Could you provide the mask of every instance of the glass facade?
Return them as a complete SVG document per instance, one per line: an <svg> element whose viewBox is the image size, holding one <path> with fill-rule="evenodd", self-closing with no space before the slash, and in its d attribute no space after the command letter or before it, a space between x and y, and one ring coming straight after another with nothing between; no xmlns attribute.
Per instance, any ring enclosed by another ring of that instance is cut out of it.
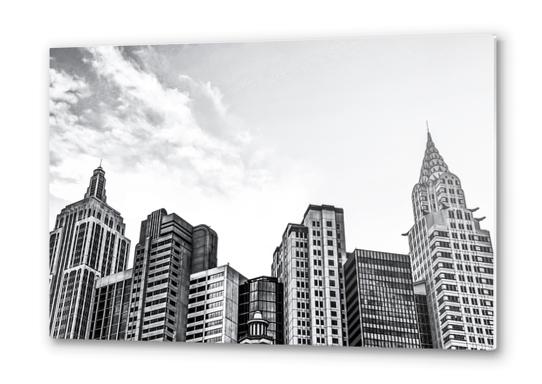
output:
<svg viewBox="0 0 542 384"><path fill-rule="evenodd" d="M349 257L345 267L345 287L349 346L399 348L420 348L420 341L410 259L407 255L356 249Z"/></svg>
<svg viewBox="0 0 542 384"><path fill-rule="evenodd" d="M424 348L433 348L433 347L430 318L429 315L429 310L427 302L426 289L425 281L421 281L414 284L414 291L416 304L416 308L418 319L418 325L420 336L421 347Z"/></svg>
<svg viewBox="0 0 542 384"><path fill-rule="evenodd" d="M248 335L248 323L259 312L262 318L269 323L267 330L267 335L272 339L274 344L284 344L283 329L283 285L279 282L277 278L264 276L248 280L241 285L239 291L239 324L238 339L239 341Z"/></svg>
<svg viewBox="0 0 542 384"><path fill-rule="evenodd" d="M126 334L129 311L130 298L132 283L132 269L99 279L96 283L96 287L91 332L91 339L112 340L125 340Z"/></svg>
<svg viewBox="0 0 542 384"><path fill-rule="evenodd" d="M193 228L193 247L191 265L191 273L195 273L214 268L217 266L217 249L218 237L215 231L206 225L198 225Z"/></svg>

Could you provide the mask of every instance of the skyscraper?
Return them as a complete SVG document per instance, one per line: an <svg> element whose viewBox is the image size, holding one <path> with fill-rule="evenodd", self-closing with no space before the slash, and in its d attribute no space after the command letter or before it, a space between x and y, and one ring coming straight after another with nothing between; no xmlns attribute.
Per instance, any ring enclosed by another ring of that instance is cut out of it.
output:
<svg viewBox="0 0 542 384"><path fill-rule="evenodd" d="M130 242L125 236L125 225L119 212L110 207L106 201L106 180L104 171L100 165L94 171L83 199L64 208L57 217L54 229L50 233L50 265L50 333L52 337L81 339L90 337L91 323L95 285L98 279L125 269L129 252Z"/></svg>
<svg viewBox="0 0 542 384"><path fill-rule="evenodd" d="M258 312L263 320L267 322L266 331L273 344L283 344L283 284L279 282L276 277L261 276L256 278L250 279L240 285L239 304L239 327L238 335L239 341L249 334L249 323Z"/></svg>
<svg viewBox="0 0 542 384"><path fill-rule="evenodd" d="M420 337L419 333L415 299L412 280L412 273L409 256L401 254L356 249L350 254L344 267L345 281L345 290L348 331L348 346L398 348L420 348Z"/></svg>
<svg viewBox="0 0 542 384"><path fill-rule="evenodd" d="M223 343L238 343L238 336L239 286L245 282L246 278L229 265L225 265L192 274L190 278L190 287L186 336L186 342Z"/></svg>
<svg viewBox="0 0 542 384"><path fill-rule="evenodd" d="M346 252L343 209L328 205L309 205L305 213L301 224L288 224L283 234L281 243L276 249L273 256L272 275L284 284L284 332L285 344L322 345L346 345L346 320L342 297L343 293L342 286L343 282L342 266L346 258Z"/></svg>
<svg viewBox="0 0 542 384"><path fill-rule="evenodd" d="M174 213L170 214L163 208L150 214L141 224L140 237L135 253L130 312L127 340L137 340L185 341L186 323L188 307L188 294L192 264L195 263L198 269L204 266L214 267L216 262L217 240L216 233L205 225L194 227ZM194 244L198 248L194 255ZM194 236L194 229L196 229L196 240Z"/></svg>
<svg viewBox="0 0 542 384"><path fill-rule="evenodd" d="M413 188L412 197L414 216L414 224L408 233L409 243L415 281L426 280L429 312L431 318L433 341L434 347L448 349L493 349L495 344L494 325L495 312L494 279L494 262L493 251L489 232L480 228L481 219L473 217L476 209L467 208L466 199L459 177L450 172L446 163L436 148L428 131L426 148L418 182Z"/></svg>

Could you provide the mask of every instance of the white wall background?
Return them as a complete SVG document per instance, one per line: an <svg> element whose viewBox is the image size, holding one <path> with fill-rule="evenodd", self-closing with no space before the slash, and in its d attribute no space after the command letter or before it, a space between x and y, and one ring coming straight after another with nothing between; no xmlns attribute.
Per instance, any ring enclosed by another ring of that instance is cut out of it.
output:
<svg viewBox="0 0 542 384"><path fill-rule="evenodd" d="M297 2L277 0L262 4L252 1L199 1L197 5L175 2L95 1L78 4L70 1L20 2L2 6L0 33L2 51L0 69L1 132L0 149L2 169L2 265L0 319L3 381L8 382L90 382L207 381L299 382L384 381L417 382L437 379L440 383L520 381L538 377L540 299L539 276L541 255L538 245L540 206L540 110L542 82L542 67L540 9L535 1L457 1L448 3L429 1L377 1L362 4L358 1L315 1ZM206 346L52 342L47 336L47 252L48 230L47 88L48 48L52 46L73 46L95 44L124 44L279 40L426 33L493 32L499 36L500 67L499 194L499 350L494 353L444 353L436 351L374 351L343 349L305 349L281 347L273 350L235 346Z"/></svg>

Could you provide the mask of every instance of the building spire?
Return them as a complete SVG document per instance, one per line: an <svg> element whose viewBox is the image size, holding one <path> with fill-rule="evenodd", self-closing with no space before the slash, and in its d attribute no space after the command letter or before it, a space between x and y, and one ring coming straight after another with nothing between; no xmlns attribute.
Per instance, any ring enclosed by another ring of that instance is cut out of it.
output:
<svg viewBox="0 0 542 384"><path fill-rule="evenodd" d="M439 153L432 139L429 129L429 125L426 119L427 139L426 148L421 168L420 175L419 183L426 183L431 180L431 181L435 180L444 172L448 172L448 167L443 158Z"/></svg>
<svg viewBox="0 0 542 384"><path fill-rule="evenodd" d="M430 131L429 126L428 120L426 120L427 139L427 141L433 143Z"/></svg>
<svg viewBox="0 0 542 384"><path fill-rule="evenodd" d="M93 174L90 179L89 185L85 194L85 198L93 197L105 203L106 203L106 194L105 183L106 185L105 172L101 166L102 162L100 159L100 165L93 172Z"/></svg>

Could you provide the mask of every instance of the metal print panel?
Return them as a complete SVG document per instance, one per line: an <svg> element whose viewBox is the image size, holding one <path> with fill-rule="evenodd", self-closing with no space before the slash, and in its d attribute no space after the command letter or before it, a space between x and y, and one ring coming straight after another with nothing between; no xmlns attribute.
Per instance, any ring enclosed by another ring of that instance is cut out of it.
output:
<svg viewBox="0 0 542 384"><path fill-rule="evenodd" d="M495 37L488 35L439 35L317 41L69 48L55 48L50 50L50 271L49 331L54 339L75 339L425 349L496 349L496 271L495 236L496 208Z"/></svg>

